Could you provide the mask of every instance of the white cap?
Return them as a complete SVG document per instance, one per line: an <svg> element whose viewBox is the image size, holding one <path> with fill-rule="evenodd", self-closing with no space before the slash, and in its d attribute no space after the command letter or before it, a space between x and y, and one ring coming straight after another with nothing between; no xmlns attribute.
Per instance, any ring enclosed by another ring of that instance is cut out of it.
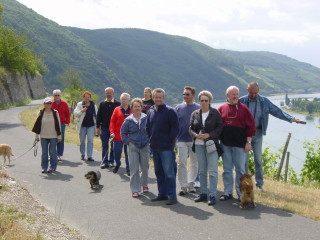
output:
<svg viewBox="0 0 320 240"><path fill-rule="evenodd" d="M50 97L46 97L43 101L43 103L53 102L52 101L52 99Z"/></svg>

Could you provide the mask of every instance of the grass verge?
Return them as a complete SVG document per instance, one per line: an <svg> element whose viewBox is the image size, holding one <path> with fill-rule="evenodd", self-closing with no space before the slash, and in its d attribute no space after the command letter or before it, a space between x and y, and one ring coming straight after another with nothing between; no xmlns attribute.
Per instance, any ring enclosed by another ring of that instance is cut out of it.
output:
<svg viewBox="0 0 320 240"><path fill-rule="evenodd" d="M320 219L320 189L309 186L298 186L291 183L287 183L275 181L265 176L265 180L264 191L255 191L256 202L267 206L276 208L300 215L319 221ZM35 109L31 109L24 111L20 114L21 120L28 130L31 130L40 107ZM70 123L69 127L66 128L65 142L79 145L79 135L75 132L75 123ZM223 192L222 169L223 168L219 167L219 173L218 190ZM95 138L94 143L94 149L97 151L101 151L101 143L99 138ZM153 162L150 162L150 166L153 167Z"/></svg>

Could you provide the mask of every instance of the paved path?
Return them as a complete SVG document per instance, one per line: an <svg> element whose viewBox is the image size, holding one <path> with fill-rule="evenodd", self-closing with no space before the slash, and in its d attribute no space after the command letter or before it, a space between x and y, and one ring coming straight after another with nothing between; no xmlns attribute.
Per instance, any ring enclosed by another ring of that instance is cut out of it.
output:
<svg viewBox="0 0 320 240"><path fill-rule="evenodd" d="M16 178L19 183L26 187L35 198L39 199L42 204L51 211L66 224L74 227L90 239L211 239L234 239L238 240L259 239L320 239L320 223L306 218L258 204L257 209L240 210L236 201L218 202L213 208L204 203L197 203L192 202L193 194L186 197L178 197L179 204L167 207L164 202L153 203L150 200L157 192L154 174L150 170L150 193L144 195L137 199L131 197L129 187L129 177L125 176L125 171L122 167L117 175L108 170L101 170L101 183L103 187L101 191L91 191L88 181L83 177L88 170L95 170L99 168L99 162L89 163L81 161L78 146L67 144L63 163L58 166L58 174L41 174L40 161L41 148L39 145L39 155L35 158L32 151L15 161L9 169L10 174ZM34 101L26 106L0 111L0 143L7 143L12 146L15 156L19 156L32 146L34 134L25 130L18 117L20 111L39 105L40 101ZM100 159L100 153L94 152L94 159Z"/></svg>

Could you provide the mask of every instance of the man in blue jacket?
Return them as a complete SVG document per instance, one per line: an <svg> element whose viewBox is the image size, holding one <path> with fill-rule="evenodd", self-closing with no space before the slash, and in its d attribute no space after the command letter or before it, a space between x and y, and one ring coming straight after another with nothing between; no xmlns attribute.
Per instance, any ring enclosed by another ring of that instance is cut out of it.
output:
<svg viewBox="0 0 320 240"><path fill-rule="evenodd" d="M147 117L146 128L147 134L153 154L155 172L157 180L158 192L158 196L152 199L152 201L157 201L168 200L167 205L172 205L177 203L176 188L176 166L174 148L179 129L179 124L177 115L174 109L164 104L165 92L162 88L157 88L152 91L152 96L155 104L150 108Z"/></svg>
<svg viewBox="0 0 320 240"><path fill-rule="evenodd" d="M287 113L283 111L278 107L273 104L269 99L263 96L259 95L259 86L257 82L250 82L247 87L248 95L241 97L240 100L241 103L246 104L249 109L254 117L255 122L256 126L256 132L255 136L253 136L251 144L254 155L255 173L256 185L258 190L262 190L263 184L264 184L263 177L262 147L263 135L266 135L267 125L268 127L269 114L284 121L300 123L301 121L295 118ZM246 167L246 172L248 172L248 160L249 154L247 154Z"/></svg>

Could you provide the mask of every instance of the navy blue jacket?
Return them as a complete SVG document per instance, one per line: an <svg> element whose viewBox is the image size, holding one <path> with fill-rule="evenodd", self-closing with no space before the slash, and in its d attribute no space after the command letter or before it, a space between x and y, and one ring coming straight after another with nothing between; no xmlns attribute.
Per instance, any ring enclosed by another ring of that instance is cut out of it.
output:
<svg viewBox="0 0 320 240"><path fill-rule="evenodd" d="M148 138L149 140L150 146L153 150L157 150L161 151L166 150L174 150L175 143L179 130L179 124L177 115L174 109L169 106L163 104L159 106L157 111L155 104L150 108L147 117L146 129Z"/></svg>

